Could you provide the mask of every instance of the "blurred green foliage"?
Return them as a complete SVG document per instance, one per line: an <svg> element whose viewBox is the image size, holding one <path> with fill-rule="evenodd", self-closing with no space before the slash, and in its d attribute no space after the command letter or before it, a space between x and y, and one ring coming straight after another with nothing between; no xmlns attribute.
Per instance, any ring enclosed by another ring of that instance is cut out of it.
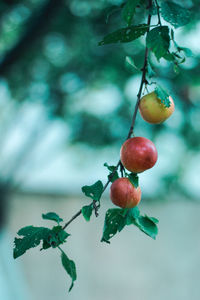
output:
<svg viewBox="0 0 200 300"><path fill-rule="evenodd" d="M9 87L10 97L16 101L17 105L25 102L30 103L40 103L44 108L45 113L49 120L59 118L68 124L71 143L85 143L93 147L97 147L114 144L119 145L123 142L128 130L132 113L138 90L140 70L143 62L144 50L144 38L125 44L108 45L101 47L97 45L106 34L126 26L126 22L122 20L121 11L125 1L118 0L99 1L95 0L78 0L60 1L56 0L42 1L37 0L15 1L5 1L0 2L0 23L1 27L0 42L0 75L4 78ZM186 151L197 152L200 148L200 131L199 88L200 76L199 61L200 51L195 56L187 58L186 63L181 64L174 70L173 64L162 59L160 65L153 55L151 59L152 67L161 84L167 87L174 99L178 113L178 119L160 126L147 126L138 115L137 121L136 132L147 134L155 140L160 138L163 132L172 133L185 141ZM184 35L191 36L199 27L199 15L200 11L199 0L176 1L177 3L192 10L192 21L179 32L181 39ZM133 24L144 23L145 5L141 8L136 8L137 13L134 17ZM137 67L130 71L125 65L125 56L132 56ZM168 174L164 181L167 186L172 185L177 175L177 170ZM190 45L182 45L180 41L180 46L190 47Z"/></svg>

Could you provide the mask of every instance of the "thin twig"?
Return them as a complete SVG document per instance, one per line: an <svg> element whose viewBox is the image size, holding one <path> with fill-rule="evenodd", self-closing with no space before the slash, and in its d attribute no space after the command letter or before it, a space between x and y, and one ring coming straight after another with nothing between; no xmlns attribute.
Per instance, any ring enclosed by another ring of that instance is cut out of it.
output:
<svg viewBox="0 0 200 300"><path fill-rule="evenodd" d="M158 23L161 27L162 25L160 15L160 9L159 11L160 7L157 1L158 0L155 0L157 12L158 19Z"/></svg>
<svg viewBox="0 0 200 300"><path fill-rule="evenodd" d="M98 210L100 206L101 205L97 205L96 200L93 200L93 207L95 214L96 217L98 217L99 213L98 215Z"/></svg>
<svg viewBox="0 0 200 300"><path fill-rule="evenodd" d="M148 49L146 46L145 50L144 61L142 69L142 74L141 81L138 94L137 95L137 100L134 111L132 119L131 124L126 140L130 138L132 136L135 124L137 112L138 112L139 104L143 88L144 84L148 84L147 79L146 81L147 65L148 53ZM111 181L115 173L121 164L121 161L119 160L115 168L109 177L109 178L103 188L102 195L106 189ZM80 215L82 211L80 210L63 226L63 230L64 229L74 220ZM95 215L98 216L98 214L97 210L99 209L100 205L96 205L97 204L93 201L92 204L95 211ZM151 21L151 14L149 13L147 22L148 28L147 33L149 30L149 29ZM149 9L152 5L152 0L149 0ZM95 204L95 206L94 207L94 202Z"/></svg>
<svg viewBox="0 0 200 300"><path fill-rule="evenodd" d="M102 195L111 181L114 175L114 174L118 168L121 162L120 160L119 160L114 170L107 181L103 188L102 193ZM68 225L80 215L81 215L82 211L81 209L73 216L72 217L63 227L62 229L64 230ZM97 210L99 209L100 205L99 205L95 207L97 208ZM94 201L92 203L93 205L93 209L94 207ZM97 215L98 217L98 214Z"/></svg>
<svg viewBox="0 0 200 300"><path fill-rule="evenodd" d="M125 176L124 175L124 167L122 163L120 161L120 169L121 177Z"/></svg>
<svg viewBox="0 0 200 300"><path fill-rule="evenodd" d="M68 222L64 225L62 229L64 230L68 225L80 215L81 215L82 211L81 208Z"/></svg>

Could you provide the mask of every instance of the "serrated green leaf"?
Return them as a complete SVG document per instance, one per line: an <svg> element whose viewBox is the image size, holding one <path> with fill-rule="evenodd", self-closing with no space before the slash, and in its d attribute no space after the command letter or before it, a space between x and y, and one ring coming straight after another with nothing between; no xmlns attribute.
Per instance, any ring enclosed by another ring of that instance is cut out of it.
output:
<svg viewBox="0 0 200 300"><path fill-rule="evenodd" d="M38 227L28 226L23 228L22 228L18 231L18 235L21 236L23 236L23 238L15 238L14 243L15 244L14 249L13 256L15 259L24 254L28 249L33 248L39 245L41 241L42 240L46 240L48 237L51 231L49 228L42 227Z"/></svg>
<svg viewBox="0 0 200 300"><path fill-rule="evenodd" d="M177 4L173 2L167 1L162 1L161 6L161 13L163 18L172 25L176 28L183 26L189 23L191 18L191 14L189 10L185 8L184 8Z"/></svg>
<svg viewBox="0 0 200 300"><path fill-rule="evenodd" d="M139 217L135 219L135 225L142 231L149 236L155 240L158 233L158 228L157 226L158 220L154 218L151 218L147 216L139 216Z"/></svg>
<svg viewBox="0 0 200 300"><path fill-rule="evenodd" d="M93 185L89 186L84 186L82 187L82 191L86 196L91 198L95 201L99 201L100 198L102 194L103 190L103 185L101 181L100 180L96 182Z"/></svg>
<svg viewBox="0 0 200 300"><path fill-rule="evenodd" d="M132 184L135 188L137 188L139 184L139 178L137 174L135 173L130 173L128 176L129 179Z"/></svg>
<svg viewBox="0 0 200 300"><path fill-rule="evenodd" d="M105 36L101 42L99 42L100 47L102 45L116 43L125 43L130 42L138 38L146 33L148 29L148 26L145 24L141 24L137 26L131 26L124 28L122 28L116 31Z"/></svg>
<svg viewBox="0 0 200 300"><path fill-rule="evenodd" d="M50 213L42 214L42 218L46 220L51 220L57 222L58 224L64 220L58 216L55 212L48 212Z"/></svg>
<svg viewBox="0 0 200 300"><path fill-rule="evenodd" d="M110 241L109 241L116 233L121 231L124 227L126 224L126 216L124 216L124 209L120 209L116 208L117 209L109 209L106 213L104 225L103 234L101 241L104 242L110 243Z"/></svg>
<svg viewBox="0 0 200 300"><path fill-rule="evenodd" d="M86 221L90 221L90 220L92 213L93 208L92 205L87 205L89 206L83 206L81 210L82 214Z"/></svg>
<svg viewBox="0 0 200 300"><path fill-rule="evenodd" d="M104 166L108 168L107 169L111 172L110 173L108 176L108 181L109 179L112 183L113 182L117 179L119 178L118 171L116 170L116 166L110 166L106 163L104 163Z"/></svg>
<svg viewBox="0 0 200 300"><path fill-rule="evenodd" d="M165 107L170 107L170 103L169 96L168 92L159 85L158 84L155 90L155 92L158 98L160 99L161 103L163 103Z"/></svg>
<svg viewBox="0 0 200 300"><path fill-rule="evenodd" d="M123 18L129 27L131 25L133 17L135 13L135 10L137 6L140 1L141 0L128 0L123 8L122 13Z"/></svg>
<svg viewBox="0 0 200 300"><path fill-rule="evenodd" d="M169 30L168 26L160 26L153 29L147 33L146 43L147 47L151 49L154 53L157 59L159 60L159 59L167 54L169 49L170 43Z"/></svg>
<svg viewBox="0 0 200 300"><path fill-rule="evenodd" d="M74 281L77 279L76 268L74 261L70 260L63 250L61 249L60 248L61 252L61 258L62 264L64 268L70 277L71 277L72 281L70 288L69 287L69 292L70 292L74 285Z"/></svg>

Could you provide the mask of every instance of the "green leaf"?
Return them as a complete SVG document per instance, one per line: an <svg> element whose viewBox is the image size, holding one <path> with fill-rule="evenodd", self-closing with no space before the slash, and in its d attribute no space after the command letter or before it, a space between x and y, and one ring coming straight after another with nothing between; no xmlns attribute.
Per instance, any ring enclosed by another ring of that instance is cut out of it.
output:
<svg viewBox="0 0 200 300"><path fill-rule="evenodd" d="M141 216L138 207L133 207L135 208L127 209L109 209L106 213L104 225L103 234L101 241L104 242L110 243L110 241L109 241L116 233L121 231L126 225L130 225L132 224L138 227L140 230L154 239L155 239L158 232L158 230L157 226L158 220L155 218L146 216Z"/></svg>
<svg viewBox="0 0 200 300"><path fill-rule="evenodd" d="M130 26L132 22L133 17L135 13L135 10L137 6L140 1L141 0L128 0L125 5L122 11L122 14L123 18L126 22L128 26Z"/></svg>
<svg viewBox="0 0 200 300"><path fill-rule="evenodd" d="M63 221L63 219L59 217L56 213L52 212L50 212L46 214L42 214L42 218L47 220L51 220L57 222L58 224Z"/></svg>
<svg viewBox="0 0 200 300"><path fill-rule="evenodd" d="M71 235L67 233L67 232L62 229L62 226L55 226L51 231L49 236L48 237L48 242L53 248L58 247L58 246L66 241L66 238L70 236Z"/></svg>
<svg viewBox="0 0 200 300"><path fill-rule="evenodd" d="M185 62L186 60L184 56L181 60L180 62L179 60L179 64L181 64Z"/></svg>
<svg viewBox="0 0 200 300"><path fill-rule="evenodd" d="M189 10L185 8L184 8L177 4L169 1L162 1L161 6L161 13L163 18L172 25L176 28L183 26L189 23L191 19L191 14Z"/></svg>
<svg viewBox="0 0 200 300"><path fill-rule="evenodd" d="M162 103L166 106L164 107L170 107L170 103L169 96L168 92L165 90L159 85L158 84L155 90L156 95L157 95L161 102Z"/></svg>
<svg viewBox="0 0 200 300"><path fill-rule="evenodd" d="M141 24L137 26L131 26L124 28L118 30L105 36L103 40L100 42L99 43L100 47L102 45L116 43L125 43L130 42L138 38L146 33L148 29L148 26L145 24Z"/></svg>
<svg viewBox="0 0 200 300"><path fill-rule="evenodd" d="M147 73L149 78L151 78L155 76L156 74L154 70L150 61L148 61L147 66Z"/></svg>
<svg viewBox="0 0 200 300"><path fill-rule="evenodd" d="M135 225L142 231L149 236L154 239L156 239L157 233L158 235L158 230L157 226L158 220L154 218L151 218L147 216L140 216L136 219L135 220Z"/></svg>
<svg viewBox="0 0 200 300"><path fill-rule="evenodd" d="M179 47L180 50L184 52L187 57L194 57L194 55L192 51L191 50L191 49L184 47Z"/></svg>
<svg viewBox="0 0 200 300"><path fill-rule="evenodd" d="M159 222L159 220L158 219L154 217L150 217L146 215L144 216L153 222L153 223L158 224Z"/></svg>
<svg viewBox="0 0 200 300"><path fill-rule="evenodd" d="M179 52L183 51L187 57L193 57L194 55L192 51L191 50L191 49L185 47L181 47L176 44L177 48L177 49Z"/></svg>
<svg viewBox="0 0 200 300"><path fill-rule="evenodd" d="M13 255L15 259L24 254L28 249L33 248L39 245L41 241L42 240L46 240L48 237L51 231L49 228L42 227L38 227L28 226L23 228L22 228L18 231L18 235L21 236L23 236L23 238L15 238L14 243L15 244L14 249Z"/></svg>
<svg viewBox="0 0 200 300"><path fill-rule="evenodd" d="M137 174L135 173L130 173L128 176L129 179L132 184L135 188L137 188L139 184L139 178Z"/></svg>
<svg viewBox="0 0 200 300"><path fill-rule="evenodd" d="M65 240L71 235L66 232L66 231L62 229L62 226L56 226L51 229L53 230L50 230L49 234L46 240L43 240L43 245L41 250L44 250L50 248L50 247L55 248L67 241Z"/></svg>
<svg viewBox="0 0 200 300"><path fill-rule="evenodd" d="M60 249L61 251L61 258L62 264L64 268L70 277L71 277L72 281L71 285L69 289L69 293L70 292L74 285L74 281L77 279L76 268L74 261L70 260L67 256L62 249Z"/></svg>
<svg viewBox="0 0 200 300"><path fill-rule="evenodd" d="M104 242L110 243L110 241L109 241L116 233L121 231L124 227L126 224L126 216L124 216L124 209L120 209L116 208L117 209L109 209L106 213L104 225L103 234L101 241Z"/></svg>
<svg viewBox="0 0 200 300"><path fill-rule="evenodd" d="M86 196L91 198L95 201L99 201L100 198L102 194L103 190L103 185L101 181L100 180L96 182L93 185L89 186L84 186L82 187L82 191Z"/></svg>
<svg viewBox="0 0 200 300"><path fill-rule="evenodd" d="M111 172L115 171L116 167L117 166L111 166L106 163L104 163L104 166Z"/></svg>
<svg viewBox="0 0 200 300"><path fill-rule="evenodd" d="M169 52L167 53L162 57L168 61L173 62L171 61L175 61L175 55Z"/></svg>
<svg viewBox="0 0 200 300"><path fill-rule="evenodd" d="M128 70L129 69L131 71L139 70L135 64L133 58L129 56L126 56L125 60L125 64Z"/></svg>
<svg viewBox="0 0 200 300"><path fill-rule="evenodd" d="M92 205L87 205L89 206L83 206L81 210L82 214L86 221L90 221L90 220L92 213L93 208Z"/></svg>
<svg viewBox="0 0 200 300"><path fill-rule="evenodd" d="M135 222L135 218L136 219L139 217L140 213L140 212L137 206L136 207L129 209L126 217L126 225L136 224L133 222Z"/></svg>
<svg viewBox="0 0 200 300"><path fill-rule="evenodd" d="M148 48L150 48L154 53L157 59L159 60L159 59L167 54L170 44L169 30L168 26L160 26L153 29L147 33L146 43Z"/></svg>
<svg viewBox="0 0 200 300"><path fill-rule="evenodd" d="M176 42L174 39L174 32L171 28L171 37L173 41L175 46L179 52L183 51L187 57L193 57L194 55L192 51L191 50L191 49L184 47L180 47Z"/></svg>
<svg viewBox="0 0 200 300"><path fill-rule="evenodd" d="M51 246L47 241L48 240L43 240L42 247L40 250L41 252L41 250L45 250L52 247Z"/></svg>
<svg viewBox="0 0 200 300"><path fill-rule="evenodd" d="M108 174L108 179L112 182L113 182L117 179L119 178L118 171L116 170L116 166L110 166L106 163L104 163L104 166L107 167L107 168L110 172L109 176Z"/></svg>

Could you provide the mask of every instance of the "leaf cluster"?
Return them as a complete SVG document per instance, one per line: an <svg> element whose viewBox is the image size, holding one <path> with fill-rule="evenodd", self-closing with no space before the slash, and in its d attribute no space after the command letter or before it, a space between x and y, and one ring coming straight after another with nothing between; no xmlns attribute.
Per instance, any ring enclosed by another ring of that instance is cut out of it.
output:
<svg viewBox="0 0 200 300"><path fill-rule="evenodd" d="M72 280L71 287L70 285L69 292L73 286L76 279L76 270L75 263L67 257L67 256L64 252L60 247L61 244L65 243L70 234L65 231L59 223L63 221L57 214L53 212L49 212L49 213L41 215L43 219L57 222L59 224L53 228L41 227L27 226L22 228L18 231L18 235L20 238L16 237L14 241L14 245L13 256L15 259L19 257L25 253L29 249L39 246L41 242L43 247L39 250L45 250L49 248L58 248L61 252L61 261L64 268Z"/></svg>
<svg viewBox="0 0 200 300"><path fill-rule="evenodd" d="M99 201L103 192L103 184L99 179L98 181L93 184L94 185L87 186L87 185L82 187L82 191L85 195L86 196L92 199L94 201L89 205L83 206L81 210L81 212L86 221L89 221L91 217L94 206L94 202L96 203L97 201L98 205L100 205Z"/></svg>
<svg viewBox="0 0 200 300"><path fill-rule="evenodd" d="M101 241L103 242L110 243L110 239L118 232L120 232L123 230L125 226L130 225L134 225L138 227L139 229L152 238L155 239L157 234L158 234L158 230L157 225L158 221L156 218L148 217L147 215L143 216L141 216L138 207L133 207L135 208L127 209L121 209L119 208L109 209L106 213L104 225L103 234Z"/></svg>
<svg viewBox="0 0 200 300"><path fill-rule="evenodd" d="M161 1L160 7L154 0L149 10L152 15L158 14L159 20L158 25L154 25L153 29L146 24L133 25L134 16L137 12L135 7L144 8L142 1L132 0L128 0L122 7L122 17L125 21L128 27L121 28L111 33L107 34L99 44L100 46L108 44L119 43L126 43L131 42L137 39L146 33L146 45L152 52L156 57L158 61L163 58L174 63L174 69L176 73L178 70L177 66L180 64L185 62L185 57L181 56L175 52L170 52L170 44L171 40L170 33L170 27L166 25L162 25L160 20L160 16L172 26L176 28L183 26L187 24L191 21L191 11L188 9L176 3L169 1ZM191 54L190 50L177 47L178 52L183 51L186 56ZM135 67L135 66L131 61L131 65ZM130 65L130 59L128 59L129 63Z"/></svg>

